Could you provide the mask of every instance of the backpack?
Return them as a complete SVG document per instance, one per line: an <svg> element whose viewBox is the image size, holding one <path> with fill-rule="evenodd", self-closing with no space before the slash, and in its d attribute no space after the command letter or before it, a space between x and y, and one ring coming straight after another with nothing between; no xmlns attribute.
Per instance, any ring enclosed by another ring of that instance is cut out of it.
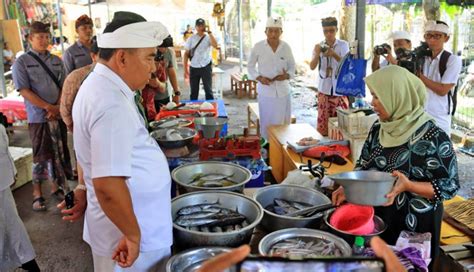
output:
<svg viewBox="0 0 474 272"><path fill-rule="evenodd" d="M458 81L453 90L448 91L448 114L454 115L457 107L457 95L459 83ZM451 54L450 52L444 51L443 51L440 57L439 66L439 71L441 78L442 78L447 68L447 63ZM451 100L453 104L453 107L452 112L450 112Z"/></svg>

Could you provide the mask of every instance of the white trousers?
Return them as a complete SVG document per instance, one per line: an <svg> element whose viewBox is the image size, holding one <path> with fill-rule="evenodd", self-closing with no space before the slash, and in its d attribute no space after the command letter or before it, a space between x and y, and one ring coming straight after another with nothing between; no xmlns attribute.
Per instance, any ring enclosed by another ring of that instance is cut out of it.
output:
<svg viewBox="0 0 474 272"><path fill-rule="evenodd" d="M170 248L147 252L140 252L139 256L132 266L128 268L123 268L118 265L115 261L111 259L113 256L100 256L93 253L93 257L94 271L97 272L160 272L166 270L166 264L171 254Z"/></svg>
<svg viewBox="0 0 474 272"><path fill-rule="evenodd" d="M260 133L263 138L268 139L268 135L267 130L268 126L274 125L278 125L289 124L291 120L291 96L289 95L281 97L267 97L258 95L258 99L260 122Z"/></svg>

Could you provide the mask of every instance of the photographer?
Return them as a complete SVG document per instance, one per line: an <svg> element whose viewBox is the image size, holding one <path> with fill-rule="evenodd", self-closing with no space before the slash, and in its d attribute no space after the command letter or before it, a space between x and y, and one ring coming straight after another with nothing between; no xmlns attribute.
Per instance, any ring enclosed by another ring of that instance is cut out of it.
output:
<svg viewBox="0 0 474 272"><path fill-rule="evenodd" d="M451 95L451 91L456 84L462 67L461 59L453 54L444 50L444 45L449 39L450 32L449 27L445 22L439 21L428 21L425 27L425 31L424 38L429 47L432 52L432 56L424 59L423 71L418 75L426 87L428 92L428 96L426 106L426 111L435 118L438 127L442 128L450 136L451 118L451 108L453 104Z"/></svg>
<svg viewBox="0 0 474 272"><path fill-rule="evenodd" d="M317 130L324 136L328 136L328 118L337 116L336 108L339 107L348 108L348 99L344 96L340 96L335 93L336 85L336 71L340 61L349 51L348 42L336 39L336 34L338 30L337 23L337 19L333 17L330 17L322 19L322 26L325 38L325 40L319 44L316 45L313 52L313 57L310 63L310 69L313 70L319 65L318 72L319 76L318 95L318 113Z"/></svg>
<svg viewBox="0 0 474 272"><path fill-rule="evenodd" d="M160 106L167 104L170 100L169 85L171 84L173 90L172 101L179 105L179 99L181 94L179 90L178 82L177 77L177 68L176 57L175 53L173 49L173 40L171 36L170 36L164 40L162 44L158 46L157 55L158 59L162 59L162 64L165 69L166 75L165 88L165 92L157 92L154 98L154 102L157 113L160 111Z"/></svg>
<svg viewBox="0 0 474 272"><path fill-rule="evenodd" d="M375 47L373 52L372 67L372 71L374 72L382 67L388 66L389 64L396 65L398 64L398 54L396 59L392 54L391 50L392 51L391 47L387 44L383 44ZM412 47L410 35L408 32L402 31L396 31L391 34L391 38L393 41L393 47L396 54L398 53L400 49L411 50ZM380 57L381 56L385 57L381 62Z"/></svg>

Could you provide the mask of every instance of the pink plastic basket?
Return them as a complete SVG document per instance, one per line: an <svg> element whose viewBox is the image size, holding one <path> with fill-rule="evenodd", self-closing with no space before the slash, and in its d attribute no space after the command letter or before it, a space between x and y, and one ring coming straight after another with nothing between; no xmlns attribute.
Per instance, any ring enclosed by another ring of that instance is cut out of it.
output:
<svg viewBox="0 0 474 272"><path fill-rule="evenodd" d="M374 223L373 219L374 215L374 208L370 206L363 206L351 204L345 204L336 209L333 213L330 219L330 224L335 228L342 231L356 235L365 235L373 233L374 229Z"/></svg>

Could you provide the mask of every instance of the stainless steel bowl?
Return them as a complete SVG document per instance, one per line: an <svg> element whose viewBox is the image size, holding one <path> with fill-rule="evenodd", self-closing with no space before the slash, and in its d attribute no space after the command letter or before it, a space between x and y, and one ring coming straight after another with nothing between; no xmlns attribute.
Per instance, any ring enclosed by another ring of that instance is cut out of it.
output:
<svg viewBox="0 0 474 272"><path fill-rule="evenodd" d="M186 127L192 124L192 121L182 118L177 118L174 116L170 116L161 119L157 121L153 121L149 123L149 126L152 130L165 129L173 128L178 127ZM166 124L174 120L178 122L176 125L168 125Z"/></svg>
<svg viewBox="0 0 474 272"><path fill-rule="evenodd" d="M389 173L378 171L351 171L328 176L331 179L343 186L347 201L355 204L371 206L382 206L389 200L384 196L391 191L395 181L395 178Z"/></svg>
<svg viewBox="0 0 474 272"><path fill-rule="evenodd" d="M231 232L221 233L207 233L189 230L173 223L174 233L174 240L179 247L186 248L209 246L220 246L235 247L249 242L254 229L260 222L263 216L263 209L257 202L250 198L238 193L221 191L203 191L190 193L178 196L172 200L172 212L173 220L176 219L178 210L186 206L207 203L213 203L218 201L222 207L235 210L236 208L239 213L245 216L250 224L240 230Z"/></svg>
<svg viewBox="0 0 474 272"><path fill-rule="evenodd" d="M194 272L198 270L201 266L203 262L222 253L228 252L232 249L224 247L203 247L205 248L192 249L178 254L171 257L168 261L166 267L166 272L174 272L178 271L185 272Z"/></svg>
<svg viewBox="0 0 474 272"><path fill-rule="evenodd" d="M375 236L377 236L383 233L387 228L387 226L383 220L379 217L375 215L373 221L374 219L374 232L370 234L366 235L354 235L350 233L343 231L337 229L330 224L330 218L334 210L335 209L331 209L324 217L324 221L326 225L330 228L330 232L333 233L342 238L350 244L353 244L356 236L360 236L364 237L364 239L367 245L368 245L371 238Z"/></svg>
<svg viewBox="0 0 474 272"><path fill-rule="evenodd" d="M171 175L174 181L182 188L184 193L189 192L209 190L221 190L238 192L243 193L244 188L246 183L249 182L252 177L252 173L246 168L234 163L227 162L207 161L202 162L196 162L183 165L176 168L172 171ZM192 182L193 176L199 173L206 174L218 174L229 175L233 174L232 179L237 182L237 184L220 188L208 188L189 185Z"/></svg>
<svg viewBox="0 0 474 272"><path fill-rule="evenodd" d="M267 210L264 208L266 207L272 204L275 198L280 198L291 201L303 201L308 204L317 205L329 204L332 201L322 193L312 189L294 185L274 185L268 186L258 189L254 196L254 198L264 209L264 216L262 220L262 226L269 231L274 231L282 229L291 228L316 227L322 222L323 213L318 213L310 217L302 218L290 217L277 214Z"/></svg>
<svg viewBox="0 0 474 272"><path fill-rule="evenodd" d="M228 119L226 118L218 117L220 118L212 117L200 117L194 119L195 129L201 132L202 132L204 138L208 139L215 138L217 132L219 134L225 124L227 123Z"/></svg>
<svg viewBox="0 0 474 272"><path fill-rule="evenodd" d="M294 238L317 238L322 239L328 241L334 242L340 250L344 257L348 257L352 255L352 250L349 244L342 239L330 233L318 230L311 229L305 228L290 228L273 232L265 236L260 242L258 248L260 254L264 256L269 255L272 246L279 242L283 240Z"/></svg>
<svg viewBox="0 0 474 272"><path fill-rule="evenodd" d="M164 147L165 148L180 148L192 143L193 140L197 133L194 129L184 127L182 128L178 128L176 127L171 129L177 130L183 139L179 140L167 140L166 137L166 132L170 129L159 129L154 131L150 133L150 136L156 140L160 146Z"/></svg>

